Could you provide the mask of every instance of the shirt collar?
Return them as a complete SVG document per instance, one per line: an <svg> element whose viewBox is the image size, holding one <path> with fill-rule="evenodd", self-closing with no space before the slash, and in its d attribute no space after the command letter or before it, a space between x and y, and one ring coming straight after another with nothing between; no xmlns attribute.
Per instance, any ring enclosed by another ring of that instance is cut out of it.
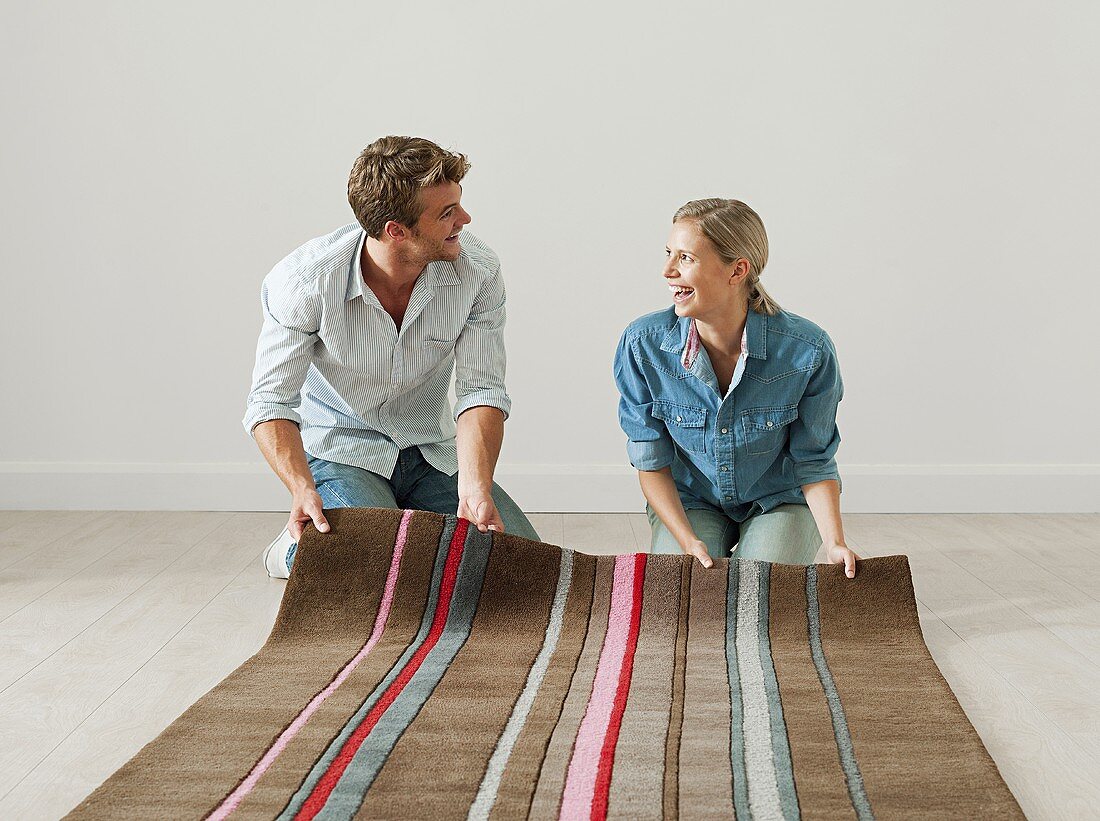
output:
<svg viewBox="0 0 1100 821"><path fill-rule="evenodd" d="M364 288L365 288L361 266L361 258L366 236L365 231L360 230L360 238L350 264L349 276L345 299L346 302L358 297L365 297Z"/></svg>
<svg viewBox="0 0 1100 821"><path fill-rule="evenodd" d="M749 310L746 323L745 333L747 338L748 356L753 358L762 359L767 359L766 342L769 315Z"/></svg>
<svg viewBox="0 0 1100 821"><path fill-rule="evenodd" d="M670 329L660 348L667 352L679 352L681 364L688 370L692 367L697 356L700 343L694 321L689 318L679 318L678 322ZM766 360L767 315L750 310L747 316L741 342L741 355Z"/></svg>
<svg viewBox="0 0 1100 821"><path fill-rule="evenodd" d="M442 262L430 263L422 275L428 285L434 287L460 285L458 267L466 264L464 258L460 257L456 263ZM350 263L348 282L345 295L345 302L350 301L358 297L368 299L363 277L361 264L362 254L366 238L366 231L361 231L360 239Z"/></svg>

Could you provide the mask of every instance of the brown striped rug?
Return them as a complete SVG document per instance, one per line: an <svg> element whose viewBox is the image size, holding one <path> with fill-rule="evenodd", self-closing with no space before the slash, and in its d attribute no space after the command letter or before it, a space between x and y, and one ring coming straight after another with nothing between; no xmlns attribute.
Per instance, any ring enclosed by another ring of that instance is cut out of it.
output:
<svg viewBox="0 0 1100 821"><path fill-rule="evenodd" d="M307 533L300 546L276 624L265 646L154 740L74 811L73 818L725 818L1021 818L1020 810L927 651L920 630L907 560L901 556L863 560L853 581L836 566L803 567L723 560L708 570L684 557L635 555L593 557L505 535L485 535L452 516L384 510L332 510L332 534Z"/></svg>

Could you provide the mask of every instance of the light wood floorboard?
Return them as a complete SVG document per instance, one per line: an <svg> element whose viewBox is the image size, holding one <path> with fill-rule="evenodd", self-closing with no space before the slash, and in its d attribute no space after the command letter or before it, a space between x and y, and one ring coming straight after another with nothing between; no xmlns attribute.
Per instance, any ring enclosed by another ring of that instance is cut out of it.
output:
<svg viewBox="0 0 1100 821"><path fill-rule="evenodd" d="M261 646L275 617L284 584L266 578L258 556L284 518L277 514L31 512L0 512L0 818L56 818L63 815L190 705ZM1012 515L976 516L845 516L849 542L864 557L905 552L910 558L926 643L1030 819L1095 818L1100 802L1100 588L1100 515ZM644 514L538 514L530 518L544 541L600 555L648 550L649 526Z"/></svg>
<svg viewBox="0 0 1100 821"><path fill-rule="evenodd" d="M245 568L262 573L257 559L263 546L261 533L277 532L283 518L276 514L235 514L199 545L194 555L185 556L91 624L88 628L0 693L0 739L18 739L18 743L0 745L0 796L5 794L79 726L120 686L159 652L195 615L203 610ZM221 640L240 627L238 623L227 618L214 633ZM248 655L237 656L233 665L210 671L219 680ZM267 630L273 620L264 615Z"/></svg>
<svg viewBox="0 0 1100 821"><path fill-rule="evenodd" d="M11 523L0 535L0 585L6 571L33 554L48 547L61 538L75 534L80 529L89 527L101 520L107 519L114 514L102 512L74 511L6 511Z"/></svg>
<svg viewBox="0 0 1100 821"><path fill-rule="evenodd" d="M0 693L153 578L180 561L185 561L189 551L213 530L226 521L228 514L173 513L165 513L157 525L127 540L117 549L105 555L0 622Z"/></svg>
<svg viewBox="0 0 1100 821"><path fill-rule="evenodd" d="M54 539L37 549L29 542L24 542L23 556L0 569L0 618L6 618L93 564L102 557L119 549L155 526L164 514L128 512L98 517L87 524Z"/></svg>
<svg viewBox="0 0 1100 821"><path fill-rule="evenodd" d="M528 518L543 542L554 545L562 546L564 539L564 525L563 514L557 513L550 513L546 514L529 514Z"/></svg>
<svg viewBox="0 0 1100 821"><path fill-rule="evenodd" d="M563 546L583 552L604 555L635 552L641 548L638 544L630 518L634 514L565 514L564 519L564 539Z"/></svg>
<svg viewBox="0 0 1100 821"><path fill-rule="evenodd" d="M1011 580L1021 581L1014 553L992 537L1011 520L1014 527L1035 526L1028 516L849 515L844 518L849 543L862 556L905 554L910 558L915 590L922 612L934 616L943 629L924 633L930 650L1029 818L1096 818L1093 808L1100 805L1100 751L1095 747L1099 700L1090 696L1100 685L1096 653L1083 652L1035 619L1039 608L1027 602L1031 615L997 590L1011 591ZM1072 597L1068 604L1052 596L1047 606L1061 609L1061 620L1072 625L1079 621L1073 602L1091 602L1068 584L1061 592ZM1080 622L1085 624L1090 617L1088 608L1081 611ZM1070 542L1067 552L1071 554L1081 546ZM1100 530L1100 517L1093 518L1094 526ZM1049 609L1042 617L1050 622Z"/></svg>
<svg viewBox="0 0 1100 821"><path fill-rule="evenodd" d="M913 570L915 591L922 602L977 651L996 670L1050 720L1100 762L1100 699L1095 698L1100 675L1094 659L1058 636L996 590L1002 570L1000 564L994 562L979 579L952 558L960 546L976 550L976 540L961 522L948 534L935 519L949 517L896 516L896 522L864 524L862 517L851 517L846 529L859 544L904 544L905 549L888 551L908 553ZM991 548L993 556L1002 555L1002 548Z"/></svg>
<svg viewBox="0 0 1100 821"><path fill-rule="evenodd" d="M1096 783L1097 762L1050 722L1044 715L1033 710L1024 698L966 642L923 605L918 605L921 624L929 650L1029 819L1093 819L1100 793Z"/></svg>

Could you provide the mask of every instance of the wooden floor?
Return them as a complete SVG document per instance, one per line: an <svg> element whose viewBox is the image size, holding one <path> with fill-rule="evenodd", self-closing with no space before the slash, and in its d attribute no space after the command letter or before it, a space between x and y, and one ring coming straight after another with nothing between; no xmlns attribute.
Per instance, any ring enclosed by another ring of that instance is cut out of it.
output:
<svg viewBox="0 0 1100 821"><path fill-rule="evenodd" d="M56 818L64 814L191 704L261 646L274 620L284 583L268 579L259 562L260 551L285 521L280 513L0 512L0 819ZM845 519L850 545L864 556L906 553L911 559L925 640L1029 819L1100 818L1100 515L848 515ZM642 514L546 514L531 517L545 541L597 554L646 550L649 529Z"/></svg>

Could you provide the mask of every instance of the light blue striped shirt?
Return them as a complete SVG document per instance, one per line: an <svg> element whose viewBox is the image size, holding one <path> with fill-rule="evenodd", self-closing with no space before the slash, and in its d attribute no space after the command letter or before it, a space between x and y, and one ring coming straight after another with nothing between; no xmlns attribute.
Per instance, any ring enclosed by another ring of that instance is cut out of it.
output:
<svg viewBox="0 0 1100 821"><path fill-rule="evenodd" d="M356 223L304 244L275 266L262 284L263 324L258 343L256 363L243 424L250 435L257 423L284 418L299 423L306 451L315 457L360 467L391 478L400 449L416 445L430 464L451 476L458 470L454 420L464 411L479 404L499 408L507 417L511 403L505 389L505 288L498 258L490 248L467 231L461 233L462 255L454 262L431 262L416 281L400 330L363 280L360 259L366 232ZM454 371L456 403L452 413L448 393Z"/></svg>

